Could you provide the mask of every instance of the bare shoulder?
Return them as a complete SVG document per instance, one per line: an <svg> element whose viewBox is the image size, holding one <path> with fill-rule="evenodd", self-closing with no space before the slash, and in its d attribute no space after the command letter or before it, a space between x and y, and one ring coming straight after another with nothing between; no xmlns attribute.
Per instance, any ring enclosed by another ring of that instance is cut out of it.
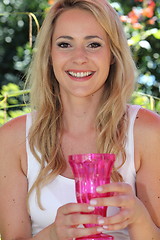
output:
<svg viewBox="0 0 160 240"><path fill-rule="evenodd" d="M137 118L135 124L135 162L137 165L136 188L138 197L144 204L148 210L153 220L157 226L160 226L160 216L157 210L159 206L160 187L159 189L160 172L160 119L159 115L151 111L144 109L140 109L138 113Z"/></svg>
<svg viewBox="0 0 160 240"><path fill-rule="evenodd" d="M141 108L138 113L137 118L137 126L141 127L146 128L149 130L151 130L147 128L150 127L151 127L152 131L155 128L160 128L160 115L154 112L147 109Z"/></svg>
<svg viewBox="0 0 160 240"><path fill-rule="evenodd" d="M149 161L149 156L153 155L158 154L160 141L160 116L156 113L152 111L145 109L141 108L138 113L137 116L135 123L134 137L135 141L135 155L137 170L139 169L140 165L141 165Z"/></svg>
<svg viewBox="0 0 160 240"><path fill-rule="evenodd" d="M31 236L31 228L29 216L27 210L26 202L28 190L27 173L27 164L26 141L26 115L14 119L3 125L0 129L0 190L1 194L0 203L0 228L2 239L18 239L19 236L23 236L26 238Z"/></svg>
<svg viewBox="0 0 160 240"><path fill-rule="evenodd" d="M24 141L26 125L26 115L22 115L24 116L21 116L11 120L5 124L1 127L0 128L0 144L5 144L10 145L8 144L13 144L13 147L16 143L16 145L21 142Z"/></svg>
<svg viewBox="0 0 160 240"><path fill-rule="evenodd" d="M136 136L142 140L142 138L147 138L145 137L151 138L147 140L150 141L152 137L156 138L158 137L159 139L160 135L160 115L152 111L145 109L141 108L138 113L137 116L135 124L135 132Z"/></svg>
<svg viewBox="0 0 160 240"><path fill-rule="evenodd" d="M4 159L5 158L8 163L12 161L12 162L15 161L14 159L16 159L16 162L20 161L19 162L22 168L23 165L26 164L26 151L25 147L26 137L26 115L22 115L24 116L21 116L11 120L2 126L0 128L0 147L1 145L0 154L0 161Z"/></svg>
<svg viewBox="0 0 160 240"><path fill-rule="evenodd" d="M0 133L2 134L6 133L5 134L9 133L7 134L13 134L11 133L15 132L15 134L19 132L23 129L25 130L26 116L27 115L23 115L21 116L20 116L11 120L3 125L3 126L0 127Z"/></svg>

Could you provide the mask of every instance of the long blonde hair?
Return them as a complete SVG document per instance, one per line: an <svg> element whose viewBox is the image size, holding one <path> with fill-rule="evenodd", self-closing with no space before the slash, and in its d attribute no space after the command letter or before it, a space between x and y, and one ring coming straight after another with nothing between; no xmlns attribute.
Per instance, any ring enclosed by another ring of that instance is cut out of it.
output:
<svg viewBox="0 0 160 240"><path fill-rule="evenodd" d="M27 77L27 81L31 89L30 96L32 109L37 111L29 134L29 142L32 153L40 164L41 168L37 179L33 185L29 193L35 188L37 192L39 205L42 207L40 201L40 192L41 186L52 180L66 169L66 165L61 148L61 137L63 133L62 121L63 107L61 100L58 83L55 77L50 57L51 49L51 42L57 18L61 14L68 9L77 8L84 9L91 12L106 32L109 38L111 52L115 61L111 66L104 93L101 106L96 119L96 124L98 136L97 143L97 152L102 153L114 153L117 155L121 154L123 160L121 166L125 161L125 143L127 124L127 103L134 89L135 67L119 17L115 11L106 0L58 0L51 8L45 19L37 39L35 47L35 51L31 65ZM122 181L122 178L115 167L111 177L115 181ZM36 152L40 152L41 156Z"/></svg>

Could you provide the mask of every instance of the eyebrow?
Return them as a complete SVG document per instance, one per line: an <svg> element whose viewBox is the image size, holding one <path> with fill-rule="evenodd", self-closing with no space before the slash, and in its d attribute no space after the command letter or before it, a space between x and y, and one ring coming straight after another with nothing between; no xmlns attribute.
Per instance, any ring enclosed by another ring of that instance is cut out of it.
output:
<svg viewBox="0 0 160 240"><path fill-rule="evenodd" d="M85 40L89 40L95 38L99 38L97 39L104 40L102 38L96 35L89 35L91 36L87 36L86 35ZM57 40L63 38L63 39L74 40L74 38L70 36L61 36L56 39Z"/></svg>

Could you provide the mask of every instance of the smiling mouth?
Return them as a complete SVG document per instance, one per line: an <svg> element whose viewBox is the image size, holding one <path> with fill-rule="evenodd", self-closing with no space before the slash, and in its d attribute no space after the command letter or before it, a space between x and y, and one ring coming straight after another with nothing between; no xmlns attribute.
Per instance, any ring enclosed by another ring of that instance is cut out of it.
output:
<svg viewBox="0 0 160 240"><path fill-rule="evenodd" d="M72 76L70 77L83 78L92 76L95 72L91 71L82 72L80 71L81 72L67 71L68 75Z"/></svg>

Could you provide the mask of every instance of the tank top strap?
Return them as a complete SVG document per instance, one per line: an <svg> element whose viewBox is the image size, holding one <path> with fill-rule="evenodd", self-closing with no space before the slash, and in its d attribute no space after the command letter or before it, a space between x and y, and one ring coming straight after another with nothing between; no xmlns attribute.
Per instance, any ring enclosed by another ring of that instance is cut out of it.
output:
<svg viewBox="0 0 160 240"><path fill-rule="evenodd" d="M29 137L29 132L32 125L33 119L35 112L30 112L32 113L28 113L26 119L26 145L27 159L27 163L28 167L27 170L28 186L28 192L29 190L32 186L36 179L40 170L40 166L39 162L35 159L30 149L28 135ZM37 152L39 155L38 151Z"/></svg>
<svg viewBox="0 0 160 240"><path fill-rule="evenodd" d="M131 153L132 151L133 157L134 155L134 125L138 112L141 107L142 106L136 105L128 105L128 132L127 130L128 143Z"/></svg>
<svg viewBox="0 0 160 240"><path fill-rule="evenodd" d="M27 115L26 113L26 137L28 140L29 131L32 124L32 113L28 113Z"/></svg>
<svg viewBox="0 0 160 240"><path fill-rule="evenodd" d="M140 110L141 106L137 105L128 105L128 110L129 122L129 126L128 130L129 132L127 133L132 133L133 135L133 131L135 120L137 116L138 111Z"/></svg>
<svg viewBox="0 0 160 240"><path fill-rule="evenodd" d="M135 167L134 150L134 125L137 114L141 106L135 105L128 105L128 128L126 136L126 143L125 147L126 155L126 160L122 167L119 170L123 177L125 182L129 183L132 187L135 192L135 185L136 171Z"/></svg>

